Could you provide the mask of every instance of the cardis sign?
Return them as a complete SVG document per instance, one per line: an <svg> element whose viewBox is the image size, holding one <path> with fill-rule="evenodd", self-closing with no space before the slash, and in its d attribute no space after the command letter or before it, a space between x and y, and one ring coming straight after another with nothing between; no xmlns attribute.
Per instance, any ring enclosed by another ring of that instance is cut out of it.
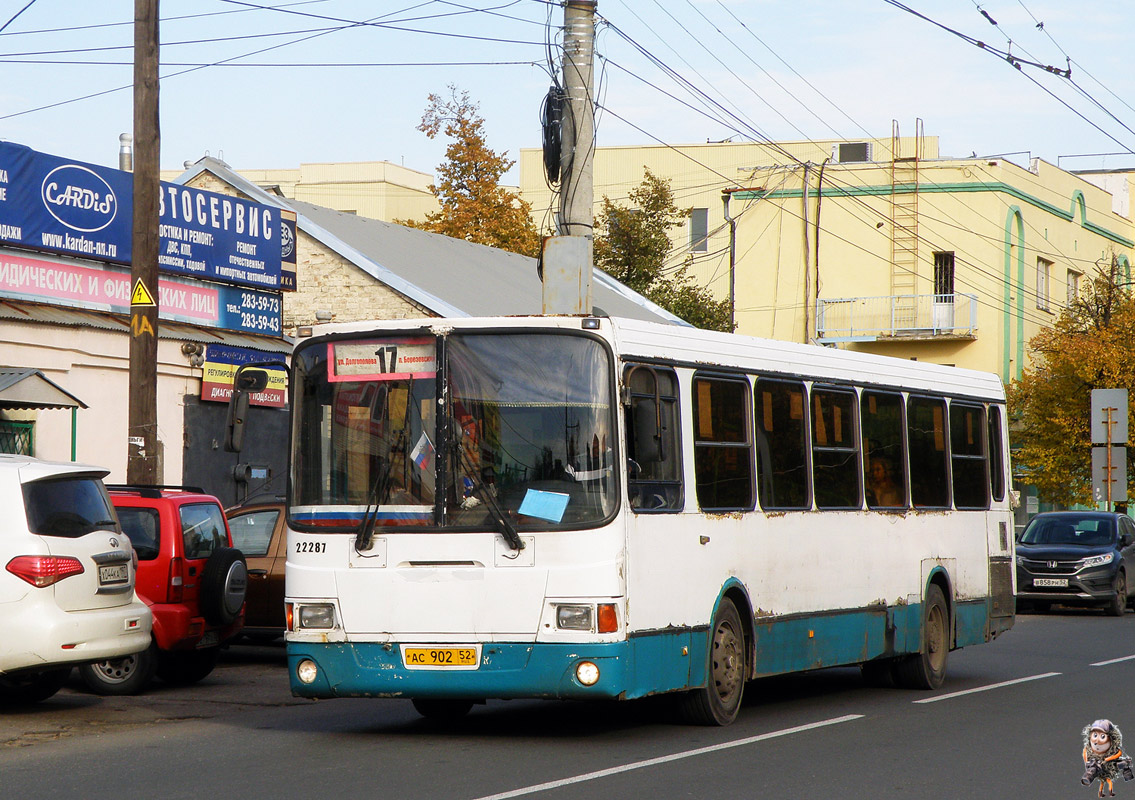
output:
<svg viewBox="0 0 1135 800"><path fill-rule="evenodd" d="M0 244L124 265L131 264L133 200L133 174L123 171L64 159L9 142L0 142ZM289 279L281 280L282 258L286 245L295 244L295 215L265 204L163 181L160 185L159 270L166 273L271 291L294 288L294 248L290 247Z"/></svg>
<svg viewBox="0 0 1135 800"><path fill-rule="evenodd" d="M51 170L44 178L40 188L44 206L51 216L68 228L81 233L95 233L111 225L118 213L118 201L115 191L107 181L91 169L75 164L66 164Z"/></svg>

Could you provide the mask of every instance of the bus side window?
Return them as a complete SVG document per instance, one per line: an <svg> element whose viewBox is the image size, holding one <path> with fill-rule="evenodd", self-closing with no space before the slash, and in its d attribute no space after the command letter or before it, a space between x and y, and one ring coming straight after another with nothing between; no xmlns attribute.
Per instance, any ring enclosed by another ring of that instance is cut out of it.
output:
<svg viewBox="0 0 1135 800"><path fill-rule="evenodd" d="M855 394L849 391L813 388L811 395L813 481L817 508L861 508L861 477L855 416Z"/></svg>
<svg viewBox="0 0 1135 800"><path fill-rule="evenodd" d="M695 465L697 498L701 509L709 511L752 510L754 502L752 482L753 460L750 436L749 387L747 380L701 376L694 379L694 425Z"/></svg>
<svg viewBox="0 0 1135 800"><path fill-rule="evenodd" d="M629 403L625 408L626 420L629 500L634 512L669 512L681 510L684 505L678 413L677 378L672 370L642 365L631 365L625 374Z"/></svg>
<svg viewBox="0 0 1135 800"><path fill-rule="evenodd" d="M988 411L988 419L989 435L988 439L989 457L990 483L993 498L996 502L1004 500L1006 483L1001 416L1001 407L990 405Z"/></svg>
<svg viewBox="0 0 1135 800"><path fill-rule="evenodd" d="M866 499L868 508L905 508L907 504L907 490L905 441L902 397L899 393L868 391L862 393L860 404L865 481L867 486Z"/></svg>
<svg viewBox="0 0 1135 800"><path fill-rule="evenodd" d="M805 391L802 383L777 380L760 379L755 384L755 422L758 468L758 490L761 507L767 509L805 509L811 506L809 487L808 448L805 413Z"/></svg>
<svg viewBox="0 0 1135 800"><path fill-rule="evenodd" d="M950 498L947 456L946 407L944 399L921 397L910 397L908 401L907 430L912 504L917 508L950 508Z"/></svg>
<svg viewBox="0 0 1135 800"><path fill-rule="evenodd" d="M986 429L984 406L951 402L950 409L951 455L953 490L955 506L960 509L986 509L990 506L985 437Z"/></svg>

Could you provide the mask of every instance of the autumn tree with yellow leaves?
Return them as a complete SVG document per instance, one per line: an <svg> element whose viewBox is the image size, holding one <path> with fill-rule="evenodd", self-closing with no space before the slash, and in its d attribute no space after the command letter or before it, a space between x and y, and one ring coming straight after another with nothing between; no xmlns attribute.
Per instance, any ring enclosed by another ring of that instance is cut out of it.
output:
<svg viewBox="0 0 1135 800"><path fill-rule="evenodd" d="M1121 272L1119 260L1113 256L1093 277L1086 289L1060 313L1054 324L1030 339L1034 365L1008 386L1008 404L1015 471L1025 476L1026 482L1036 486L1041 499L1060 505L1093 504L1091 486L1090 398L1092 389L1135 389L1135 299ZM1134 478L1129 455L1127 475Z"/></svg>
<svg viewBox="0 0 1135 800"><path fill-rule="evenodd" d="M532 220L530 204L500 184L501 177L511 169L515 161L507 158L507 153L497 153L487 146L483 119L478 112L478 105L470 100L468 93L450 85L448 99L436 94L428 95L428 106L418 127L430 140L443 135L451 140L446 150L446 161L438 167L438 181L428 187L439 201L440 210L426 215L425 220L394 220L400 224L533 257L539 256L541 237Z"/></svg>

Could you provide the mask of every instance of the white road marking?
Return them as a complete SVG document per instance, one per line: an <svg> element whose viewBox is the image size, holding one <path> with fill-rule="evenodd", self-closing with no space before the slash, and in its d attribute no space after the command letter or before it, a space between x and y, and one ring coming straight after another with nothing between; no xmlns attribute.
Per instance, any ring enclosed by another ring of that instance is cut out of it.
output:
<svg viewBox="0 0 1135 800"><path fill-rule="evenodd" d="M864 715L853 714L758 735L742 739L631 763L598 771L482 797L476 800L502 800L536 793L593 780L630 771L659 765L683 759L720 751L770 739L789 735L862 718Z"/></svg>
<svg viewBox="0 0 1135 800"><path fill-rule="evenodd" d="M1095 666L1104 666L1125 661L1135 660L1135 654L1123 657L1117 658L1099 662L1093 663L1089 666L1097 667Z"/></svg>
<svg viewBox="0 0 1135 800"><path fill-rule="evenodd" d="M923 704L991 690L1025 682L1061 675L1063 673L1055 672L1051 672L1012 680L989 685L913 701L915 703Z"/></svg>

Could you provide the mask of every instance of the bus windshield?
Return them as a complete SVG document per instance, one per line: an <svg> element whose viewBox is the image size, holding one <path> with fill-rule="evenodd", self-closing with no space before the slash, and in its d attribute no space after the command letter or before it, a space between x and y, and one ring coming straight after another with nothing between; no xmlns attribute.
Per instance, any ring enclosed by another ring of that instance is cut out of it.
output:
<svg viewBox="0 0 1135 800"><path fill-rule="evenodd" d="M613 375L610 355L599 341L579 335L539 333L451 333L440 344L434 335L380 335L315 342L296 350L291 514L297 527L353 531L368 514L378 528L404 526L483 530L500 527L494 505L518 529L538 530L593 525L613 515L615 505Z"/></svg>

